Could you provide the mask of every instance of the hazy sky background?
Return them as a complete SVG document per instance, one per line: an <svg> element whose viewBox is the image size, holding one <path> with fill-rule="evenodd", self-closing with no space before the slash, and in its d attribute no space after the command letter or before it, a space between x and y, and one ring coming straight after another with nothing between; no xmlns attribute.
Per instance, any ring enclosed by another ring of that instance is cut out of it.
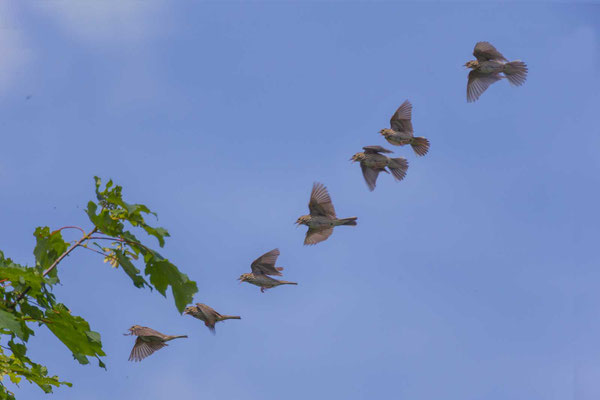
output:
<svg viewBox="0 0 600 400"><path fill-rule="evenodd" d="M199 284L196 300L243 319L219 324L213 337L200 321L178 315L171 298L135 288L125 274L103 263L100 256L81 250L60 265L62 283L55 295L102 334L108 371L78 364L64 346L43 328L29 343L30 356L73 385L48 396L25 382L17 391L18 399L344 399L597 399L600 395L599 130L600 94L599 45L600 5L412 4L351 2L269 3L10 1L0 3L0 118L3 138L0 153L0 249L17 262L32 265L35 226L90 225L82 209L93 196L93 175L122 184L126 201L146 203L172 235L162 253ZM530 70L526 85L515 89L506 82L495 83L474 105L466 102L466 63L477 40L492 42L509 59L524 59ZM313 181L327 184L339 217L358 216L358 227L338 227L329 240L311 248L302 246L305 230L292 224L305 211ZM410 160L407 178L399 183L383 174L374 193L368 191L358 167L347 160L363 146L379 144ZM431 153L418 160L409 148L391 147L377 133L406 98L412 100L415 132L431 139ZM258 288L235 280L258 255L279 246L286 279L300 282L298 287L279 287L261 294ZM190 335L138 364L127 361L134 339L121 335L134 324L147 325L165 333Z"/></svg>

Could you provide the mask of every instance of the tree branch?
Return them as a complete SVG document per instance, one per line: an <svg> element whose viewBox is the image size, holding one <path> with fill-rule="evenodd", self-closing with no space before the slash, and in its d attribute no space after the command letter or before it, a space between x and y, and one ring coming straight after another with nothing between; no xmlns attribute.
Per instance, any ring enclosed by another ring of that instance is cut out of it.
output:
<svg viewBox="0 0 600 400"><path fill-rule="evenodd" d="M55 261L50 267L43 272L43 276L45 276L53 270L67 255L77 247L81 245L82 242L90 238L98 229L99 228L95 227L94 228L90 233L86 234L79 240L68 249L60 256Z"/></svg>
<svg viewBox="0 0 600 400"><path fill-rule="evenodd" d="M47 269L43 272L42 276L46 276L68 255L76 248L81 245L81 243L90 238L98 229L97 227L93 227L95 228L87 234L85 234L74 244L56 259L54 263ZM18 295L16 299L13 303L11 308L14 308L18 302L22 300L31 289L31 286L28 286L22 293Z"/></svg>

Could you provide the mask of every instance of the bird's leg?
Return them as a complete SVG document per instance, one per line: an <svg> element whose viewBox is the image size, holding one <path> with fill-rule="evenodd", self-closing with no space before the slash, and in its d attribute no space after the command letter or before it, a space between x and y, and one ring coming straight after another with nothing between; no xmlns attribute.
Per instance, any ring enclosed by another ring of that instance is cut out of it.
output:
<svg viewBox="0 0 600 400"><path fill-rule="evenodd" d="M260 289L262 294L263 292L264 294L265 289L266 288L262 287Z"/></svg>

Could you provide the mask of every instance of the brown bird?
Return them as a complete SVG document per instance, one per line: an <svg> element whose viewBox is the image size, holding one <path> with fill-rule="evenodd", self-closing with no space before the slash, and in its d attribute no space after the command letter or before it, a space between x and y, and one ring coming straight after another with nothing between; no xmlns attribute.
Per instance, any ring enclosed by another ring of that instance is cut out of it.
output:
<svg viewBox="0 0 600 400"><path fill-rule="evenodd" d="M184 311L184 314L190 315L198 319L202 320L209 329L214 335L215 332L215 323L230 319L241 319L241 316L236 316L222 315L209 306L201 303L196 303L196 306L187 306Z"/></svg>
<svg viewBox="0 0 600 400"><path fill-rule="evenodd" d="M279 249L276 248L264 254L252 262L251 267L252 273L244 273L237 279L241 282L247 282L260 287L262 294L267 289L286 284L291 285L296 285L298 283L274 279L267 275L272 275L281 276L282 267L276 267L275 264L280 253Z"/></svg>
<svg viewBox="0 0 600 400"><path fill-rule="evenodd" d="M393 152L380 146L364 146L364 152L355 153L350 160L354 162L360 162L360 164L365 181L370 191L375 189L377 179L380 172L384 172L389 173L386 167L390 170L397 182L405 178L408 167L408 161L404 158L390 158L380 153L391 153Z"/></svg>
<svg viewBox="0 0 600 400"><path fill-rule="evenodd" d="M334 226L347 225L356 226L357 217L352 217L341 219L336 218L335 210L327 190L323 184L316 182L313 186L308 206L310 214L301 216L297 219L296 224L301 225L305 225L309 228L306 234L304 245L314 245L327 239L333 232Z"/></svg>
<svg viewBox="0 0 600 400"><path fill-rule="evenodd" d="M407 100L400 105L400 106L393 115L390 120L391 129L382 129L380 132L390 144L400 146L410 144L416 154L423 157L429 151L430 143L425 137L415 137L411 120L412 108L412 104Z"/></svg>
<svg viewBox="0 0 600 400"><path fill-rule="evenodd" d="M133 335L137 336L134 346L130 354L129 361L140 361L154 353L156 351L166 346L168 341L179 338L187 338L187 335L181 335L177 336L165 335L148 327L144 327L137 325L133 325L125 335Z"/></svg>
<svg viewBox="0 0 600 400"><path fill-rule="evenodd" d="M480 96L490 85L506 77L512 86L521 86L525 81L527 77L528 69L526 64L519 60L509 62L494 46L487 42L478 42L475 47L473 54L477 59L468 61L464 66L473 70L468 74L467 95L467 102L475 102Z"/></svg>

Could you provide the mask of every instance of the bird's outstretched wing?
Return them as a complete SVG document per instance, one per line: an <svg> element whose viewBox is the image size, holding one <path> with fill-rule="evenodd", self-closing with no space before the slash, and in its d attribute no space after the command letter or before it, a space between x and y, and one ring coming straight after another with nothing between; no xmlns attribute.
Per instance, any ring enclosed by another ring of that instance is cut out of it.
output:
<svg viewBox="0 0 600 400"><path fill-rule="evenodd" d="M382 146L377 145L375 146L364 146L363 149L364 149L366 154L389 153L393 153L393 151L387 149L382 147Z"/></svg>
<svg viewBox="0 0 600 400"><path fill-rule="evenodd" d="M323 184L316 182L313 186L308 206L311 216L323 216L331 218L336 218L335 210L330 197L326 188Z"/></svg>
<svg viewBox="0 0 600 400"><path fill-rule="evenodd" d="M364 179L370 191L372 191L375 189L376 183L380 170L373 169L361 164L361 167Z"/></svg>
<svg viewBox="0 0 600 400"><path fill-rule="evenodd" d="M138 362L149 356L155 352L168 345L166 343L159 341L146 341L139 337L138 337L132 350L129 357L129 361L133 361Z"/></svg>
<svg viewBox="0 0 600 400"><path fill-rule="evenodd" d="M508 61L501 53L497 51L495 47L488 42L478 42L475 46L473 54L479 62L487 61L491 60L504 61Z"/></svg>
<svg viewBox="0 0 600 400"><path fill-rule="evenodd" d="M323 241L330 237L333 232L333 228L315 229L309 228L305 238L304 245L314 245Z"/></svg>
<svg viewBox="0 0 600 400"><path fill-rule="evenodd" d="M413 132L413 128L411 120L412 108L412 104L407 100L403 102L393 115L390 120L391 129L398 132Z"/></svg>
<svg viewBox="0 0 600 400"><path fill-rule="evenodd" d="M280 276L283 275L279 272L284 268L276 268L275 264L279 255L280 255L280 251L276 248L264 254L252 262L251 267L253 274L276 275Z"/></svg>
<svg viewBox="0 0 600 400"><path fill-rule="evenodd" d="M489 86L502 78L499 74L483 74L476 70L472 70L468 75L467 94L467 101L472 102L476 101L480 96Z"/></svg>

